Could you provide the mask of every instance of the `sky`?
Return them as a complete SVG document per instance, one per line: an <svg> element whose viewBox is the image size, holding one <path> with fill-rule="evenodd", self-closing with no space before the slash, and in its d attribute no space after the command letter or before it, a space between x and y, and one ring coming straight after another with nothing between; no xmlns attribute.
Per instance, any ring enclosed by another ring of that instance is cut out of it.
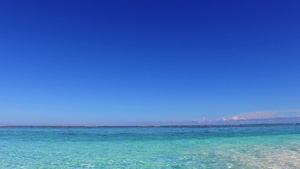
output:
<svg viewBox="0 0 300 169"><path fill-rule="evenodd" d="M244 1L236 0L227 1L219 0L102 0L42 0L1 0L0 5L0 125L90 125L129 124L134 121L142 122L173 121L187 121L197 119L219 119L225 117L231 117L237 114L252 112L259 117L266 112L293 112L300 115L300 101L300 0L281 1L275 0L271 1L263 0Z"/></svg>

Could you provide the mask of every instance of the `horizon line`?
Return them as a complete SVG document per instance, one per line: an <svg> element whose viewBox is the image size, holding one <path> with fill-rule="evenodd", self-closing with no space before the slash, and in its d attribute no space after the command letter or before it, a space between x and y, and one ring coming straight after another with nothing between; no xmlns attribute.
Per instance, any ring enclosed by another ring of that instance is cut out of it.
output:
<svg viewBox="0 0 300 169"><path fill-rule="evenodd" d="M75 128L79 127L84 128L104 128L125 127L142 127L149 128L154 127L152 128L159 127L218 127L243 126L260 126L267 125L271 126L280 125L300 125L300 122L295 123L291 123L262 123L244 124L227 124L203 125L149 125L145 126L139 125L124 125L120 126L116 125L107 125L103 126L99 125L93 126L92 124L91 126L85 125L78 125L80 126L73 125L67 126L69 125L63 126L65 125L5 125L1 126L0 124L0 128L11 127L48 127L67 128Z"/></svg>

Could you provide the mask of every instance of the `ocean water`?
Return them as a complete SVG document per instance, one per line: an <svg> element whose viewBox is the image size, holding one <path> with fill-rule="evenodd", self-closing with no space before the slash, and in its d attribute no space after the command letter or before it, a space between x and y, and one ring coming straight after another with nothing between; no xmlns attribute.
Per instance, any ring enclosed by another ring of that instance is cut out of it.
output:
<svg viewBox="0 0 300 169"><path fill-rule="evenodd" d="M260 125L262 126L208 127L97 127L93 128L83 127L0 127L0 168L26 168L30 169L39 168L154 168L212 168L216 169L231 168L273 168L300 168L300 125Z"/></svg>

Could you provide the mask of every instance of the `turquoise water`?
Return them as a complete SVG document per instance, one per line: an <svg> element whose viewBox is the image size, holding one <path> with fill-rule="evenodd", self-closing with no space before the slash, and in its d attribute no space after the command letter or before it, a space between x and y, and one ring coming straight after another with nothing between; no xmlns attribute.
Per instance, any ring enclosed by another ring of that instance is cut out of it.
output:
<svg viewBox="0 0 300 169"><path fill-rule="evenodd" d="M263 126L223 127L110 127L87 128L81 127L75 128L51 127L0 127L0 168L101 168L217 168L300 168L300 125L283 125L269 126L265 125Z"/></svg>

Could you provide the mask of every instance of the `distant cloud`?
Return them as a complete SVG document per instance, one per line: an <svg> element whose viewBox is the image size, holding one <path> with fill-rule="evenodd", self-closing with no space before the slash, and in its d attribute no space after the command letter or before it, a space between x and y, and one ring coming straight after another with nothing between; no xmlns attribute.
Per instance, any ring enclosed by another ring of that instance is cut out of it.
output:
<svg viewBox="0 0 300 169"><path fill-rule="evenodd" d="M131 121L121 120L112 120L90 119L64 118L54 118L48 117L43 119L35 118L41 112L29 112L23 113L23 111L18 110L14 110L8 111L0 110L0 126L11 125L44 125L67 126L154 126L177 125L222 125L245 124L256 124L279 123L300 123L300 109L289 109L287 110L269 110L239 113L232 116L227 117L223 117L216 119L208 119L204 117L200 118L190 119L175 119L153 120L135 120ZM12 117L16 117L12 120L8 120L7 115L9 115ZM23 115L17 115L21 113Z"/></svg>
<svg viewBox="0 0 300 169"><path fill-rule="evenodd" d="M300 114L300 109L291 109L287 110L267 110L261 111L249 112L236 114L236 115L230 118L233 120L237 120L254 119L262 119L278 117L286 117L295 116Z"/></svg>

